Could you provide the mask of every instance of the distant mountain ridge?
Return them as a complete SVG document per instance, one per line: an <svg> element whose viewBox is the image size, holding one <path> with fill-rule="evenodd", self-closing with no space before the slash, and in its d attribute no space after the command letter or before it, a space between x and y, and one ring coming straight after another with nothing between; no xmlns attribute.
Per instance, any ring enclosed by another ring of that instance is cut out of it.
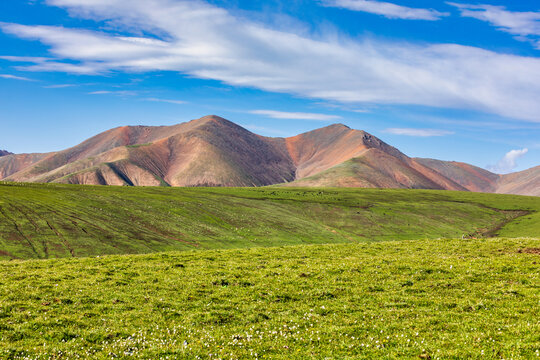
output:
<svg viewBox="0 0 540 360"><path fill-rule="evenodd" d="M440 189L466 191L499 192L540 196L540 167L530 169L525 172L501 176L468 164L428 159L411 158L371 134L338 123L288 138L273 138L257 135L223 118L212 115L172 126L125 126L108 130L66 150L43 154L12 154L0 157L0 180L27 182L49 182L81 184L148 186L260 186L280 184L292 186L367 187Z"/></svg>
<svg viewBox="0 0 540 360"><path fill-rule="evenodd" d="M492 173L484 169L465 163L450 161L445 161L430 159L415 159L419 162L434 169L447 177L452 179L470 191L477 192L488 192L524 195L540 196L540 165L523 171L501 175Z"/></svg>
<svg viewBox="0 0 540 360"><path fill-rule="evenodd" d="M14 154L5 150L0 150L0 157L3 156L9 155Z"/></svg>

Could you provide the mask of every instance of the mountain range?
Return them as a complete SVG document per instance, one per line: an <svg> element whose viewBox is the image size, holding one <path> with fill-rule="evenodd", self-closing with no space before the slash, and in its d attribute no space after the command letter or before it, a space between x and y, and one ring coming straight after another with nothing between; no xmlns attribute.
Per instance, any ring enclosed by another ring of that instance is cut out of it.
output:
<svg viewBox="0 0 540 360"><path fill-rule="evenodd" d="M397 149L368 133L339 124L332 125L287 138L274 138L261 136L218 116L211 115L173 126L124 126L105 131L71 148L58 152L34 154L0 154L0 180L22 182L49 182L79 184L147 186L260 186L281 184L288 186L399 188L436 189L517 194L540 196L540 166L512 174L499 175L465 163L408 157Z"/></svg>

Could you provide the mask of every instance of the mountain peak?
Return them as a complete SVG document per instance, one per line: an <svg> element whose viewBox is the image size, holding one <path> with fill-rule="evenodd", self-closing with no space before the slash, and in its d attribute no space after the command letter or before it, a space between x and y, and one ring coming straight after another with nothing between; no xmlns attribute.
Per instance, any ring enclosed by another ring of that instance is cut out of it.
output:
<svg viewBox="0 0 540 360"><path fill-rule="evenodd" d="M221 124L228 124L226 125L235 124L230 121L226 119L216 115L207 115L200 118L189 121L188 123L194 125L201 125L210 123Z"/></svg>
<svg viewBox="0 0 540 360"><path fill-rule="evenodd" d="M0 156L4 156L11 155L14 154L5 150L0 150Z"/></svg>
<svg viewBox="0 0 540 360"><path fill-rule="evenodd" d="M351 129L350 127L342 123L335 123L330 125L329 124L328 128L338 128Z"/></svg>
<svg viewBox="0 0 540 360"><path fill-rule="evenodd" d="M360 130L355 130L343 124L339 123L335 123L327 126L316 129L298 135L295 137L299 137L306 136L310 137L314 136L317 137L321 136L326 137L334 135L339 136L351 132L355 132Z"/></svg>
<svg viewBox="0 0 540 360"><path fill-rule="evenodd" d="M352 129L348 126L342 123L335 123L330 125L329 125L307 132L316 132L320 131L325 132L336 132L355 131L360 131Z"/></svg>

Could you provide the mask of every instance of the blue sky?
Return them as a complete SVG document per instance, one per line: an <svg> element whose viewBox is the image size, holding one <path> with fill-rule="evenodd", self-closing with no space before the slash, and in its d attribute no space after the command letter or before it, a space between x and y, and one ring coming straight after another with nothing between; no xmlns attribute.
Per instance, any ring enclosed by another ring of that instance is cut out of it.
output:
<svg viewBox="0 0 540 360"><path fill-rule="evenodd" d="M503 1L365 0L200 0L4 0L0 4L0 148L15 152L46 152L64 149L109 128L125 125L169 125L211 114L220 115L264 136L289 136L337 122L372 133L410 156L462 161L503 173L540 165L540 5L537 0Z"/></svg>

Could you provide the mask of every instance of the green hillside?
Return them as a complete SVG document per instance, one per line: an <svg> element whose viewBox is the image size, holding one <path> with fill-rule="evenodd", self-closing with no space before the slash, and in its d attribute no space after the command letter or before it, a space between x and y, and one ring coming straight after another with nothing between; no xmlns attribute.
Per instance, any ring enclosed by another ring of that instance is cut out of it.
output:
<svg viewBox="0 0 540 360"><path fill-rule="evenodd" d="M116 187L66 185L2 183L0 187L0 256L4 258L43 258L113 254L146 253L158 251L266 246L408 239L474 237L499 234L503 236L540 236L540 198L503 195L434 191L361 189L229 188L200 188ZM503 226L518 216L522 217Z"/></svg>
<svg viewBox="0 0 540 360"><path fill-rule="evenodd" d="M458 359L531 359L540 356L540 324L538 313L540 298L540 240L531 239L439 240L401 241L228 250L194 251L92 258L0 262L0 358L5 359L132 359L351 359L355 358Z"/></svg>

